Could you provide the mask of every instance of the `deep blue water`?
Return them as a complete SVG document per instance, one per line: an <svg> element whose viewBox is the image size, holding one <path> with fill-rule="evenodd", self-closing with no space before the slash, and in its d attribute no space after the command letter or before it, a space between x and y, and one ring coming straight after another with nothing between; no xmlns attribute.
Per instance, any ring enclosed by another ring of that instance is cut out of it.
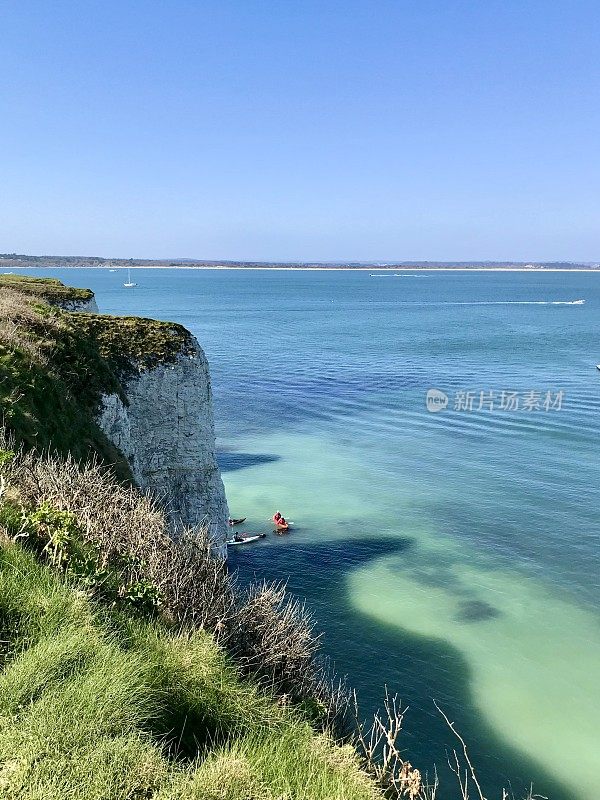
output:
<svg viewBox="0 0 600 800"><path fill-rule="evenodd" d="M378 705L385 682L409 705L404 746L412 761L426 771L436 762L443 777L447 772L445 750L453 741L432 706L435 697L468 740L484 784L494 798L509 778L517 794L532 779L536 790L557 800L593 800L600 768L600 461L598 457L600 393L600 273L401 273L403 277L372 277L366 272L136 270L137 289L123 289L124 272L69 270L50 274L95 290L102 311L177 320L196 333L211 363L220 458L232 514L249 517L248 530L269 530L266 520L277 507L296 523L293 534L239 549L231 558L243 577L288 577L290 589L307 598L325 632L324 647L359 690L366 711ZM433 387L448 394L448 408L438 413L427 412L424 395ZM502 392L517 392L520 409L499 409ZM472 392L473 410L454 410L458 392ZM540 408L522 410L529 393ZM549 391L557 409L542 407Z"/></svg>

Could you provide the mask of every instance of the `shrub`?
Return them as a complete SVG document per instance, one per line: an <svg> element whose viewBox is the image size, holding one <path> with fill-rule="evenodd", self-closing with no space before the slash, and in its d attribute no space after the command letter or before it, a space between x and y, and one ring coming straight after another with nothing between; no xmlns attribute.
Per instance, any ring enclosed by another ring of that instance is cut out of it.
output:
<svg viewBox="0 0 600 800"><path fill-rule="evenodd" d="M285 584L264 582L251 585L243 597L236 614L232 620L228 646L245 673L256 675L266 688L290 702L298 702L312 695L317 673L317 658L320 637L314 632L314 620L301 602L286 596Z"/></svg>

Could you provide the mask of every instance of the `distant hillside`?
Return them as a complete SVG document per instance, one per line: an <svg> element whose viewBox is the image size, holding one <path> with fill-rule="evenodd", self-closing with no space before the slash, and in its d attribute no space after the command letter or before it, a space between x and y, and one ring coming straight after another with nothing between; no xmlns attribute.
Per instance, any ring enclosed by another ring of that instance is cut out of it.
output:
<svg viewBox="0 0 600 800"><path fill-rule="evenodd" d="M0 272L23 268L92 268L155 267L205 268L216 267L243 268L280 268L362 269L369 268L379 270L405 268L419 269L556 269L567 270L571 269L600 270L600 263L562 262L558 262L458 261L426 261L370 262L279 262L257 261L206 260L185 258L175 259L123 259L92 256L34 256L22 254L0 254Z"/></svg>

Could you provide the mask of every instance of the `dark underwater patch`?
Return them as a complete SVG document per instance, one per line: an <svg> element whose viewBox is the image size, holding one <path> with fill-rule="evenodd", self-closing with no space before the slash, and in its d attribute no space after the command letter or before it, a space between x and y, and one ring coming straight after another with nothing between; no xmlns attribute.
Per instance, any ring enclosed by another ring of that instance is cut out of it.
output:
<svg viewBox="0 0 600 800"><path fill-rule="evenodd" d="M228 472L235 471L254 466L274 462L280 459L280 456L272 454L260 454L244 453L222 452L217 454L217 461L221 472Z"/></svg>
<svg viewBox="0 0 600 800"><path fill-rule="evenodd" d="M484 621L501 616L501 612L487 602L479 600L469 600L460 602L457 619L462 622L467 622L471 623Z"/></svg>

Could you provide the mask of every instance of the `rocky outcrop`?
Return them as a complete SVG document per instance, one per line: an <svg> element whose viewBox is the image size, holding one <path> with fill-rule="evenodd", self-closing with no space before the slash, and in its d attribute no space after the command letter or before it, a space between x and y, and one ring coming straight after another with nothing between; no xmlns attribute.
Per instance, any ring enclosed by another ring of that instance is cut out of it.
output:
<svg viewBox="0 0 600 800"><path fill-rule="evenodd" d="M148 368L141 366L123 381L124 398L117 394L104 395L98 422L105 434L124 454L140 487L157 496L166 507L175 524L193 525L207 524L217 553L225 557L229 514L223 485L215 456L215 439L210 378L207 360L197 341L190 336L181 352L175 358Z"/></svg>
<svg viewBox="0 0 600 800"><path fill-rule="evenodd" d="M64 310L74 312L100 313L94 295L88 299L84 300L64 300L57 304Z"/></svg>

